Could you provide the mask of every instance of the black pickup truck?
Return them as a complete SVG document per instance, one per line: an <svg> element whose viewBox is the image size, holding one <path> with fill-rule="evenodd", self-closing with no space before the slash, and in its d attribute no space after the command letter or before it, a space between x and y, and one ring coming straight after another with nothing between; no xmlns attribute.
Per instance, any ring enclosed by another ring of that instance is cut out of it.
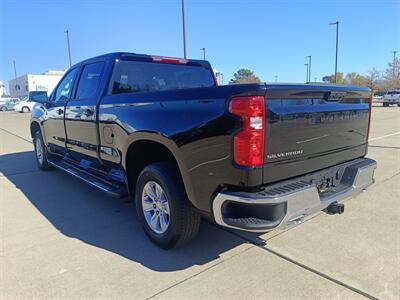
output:
<svg viewBox="0 0 400 300"><path fill-rule="evenodd" d="M207 61L124 53L112 53L86 60L71 67L50 96L38 93L30 100L38 102L33 109L30 127L39 169L46 170L56 167L113 196L133 198L137 213L146 233L152 241L164 248L170 248L188 241L197 233L202 216L222 226L256 232L264 232L301 223L306 216L323 210L329 213L342 213L344 208L338 201L362 191L374 182L373 178L376 162L366 157L371 111L371 90L354 86L315 84L246 84L218 86L210 65Z"/></svg>

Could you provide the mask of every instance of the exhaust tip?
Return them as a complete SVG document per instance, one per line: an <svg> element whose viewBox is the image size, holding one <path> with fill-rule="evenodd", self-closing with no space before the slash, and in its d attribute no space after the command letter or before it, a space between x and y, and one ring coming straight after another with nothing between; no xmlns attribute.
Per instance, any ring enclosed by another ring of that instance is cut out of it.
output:
<svg viewBox="0 0 400 300"><path fill-rule="evenodd" d="M326 209L326 212L329 214L342 214L344 211L344 204L336 202L332 202Z"/></svg>

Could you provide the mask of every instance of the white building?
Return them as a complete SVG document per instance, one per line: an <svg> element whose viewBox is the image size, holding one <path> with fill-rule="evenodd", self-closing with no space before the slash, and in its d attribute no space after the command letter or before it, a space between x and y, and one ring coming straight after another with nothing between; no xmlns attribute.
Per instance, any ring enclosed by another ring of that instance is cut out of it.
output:
<svg viewBox="0 0 400 300"><path fill-rule="evenodd" d="M42 74L38 75L32 74L28 74L20 76L15 79L9 81L9 92L11 97L16 97L21 99L29 94L30 91L47 91L49 96L65 72L66 71L47 71Z"/></svg>
<svg viewBox="0 0 400 300"><path fill-rule="evenodd" d="M0 83L0 98L4 96L6 94L5 87L5 86L1 80Z"/></svg>
<svg viewBox="0 0 400 300"><path fill-rule="evenodd" d="M225 84L223 82L223 73L217 70L218 69L213 69L214 74L217 82L217 85L221 85Z"/></svg>

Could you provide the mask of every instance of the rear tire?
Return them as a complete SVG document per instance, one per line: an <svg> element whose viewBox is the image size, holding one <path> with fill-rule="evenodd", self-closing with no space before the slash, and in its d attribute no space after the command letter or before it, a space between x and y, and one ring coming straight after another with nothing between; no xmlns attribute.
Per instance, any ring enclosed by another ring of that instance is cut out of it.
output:
<svg viewBox="0 0 400 300"><path fill-rule="evenodd" d="M201 218L191 207L187 198L179 172L173 164L166 162L160 162L151 164L145 167L140 174L137 181L135 195L136 208L138 216L146 234L150 239L153 242L161 248L168 249L182 245L188 242L197 234L200 224ZM167 205L168 209L164 209ZM145 206L145 211L142 207Z"/></svg>
<svg viewBox="0 0 400 300"><path fill-rule="evenodd" d="M53 169L53 168L48 162L48 153L43 141L43 139L40 130L37 130L35 134L33 140L35 152L35 156L37 164L39 168L40 169L46 171Z"/></svg>
<svg viewBox="0 0 400 300"><path fill-rule="evenodd" d="M7 107L2 106L0 109L0 111L7 111Z"/></svg>

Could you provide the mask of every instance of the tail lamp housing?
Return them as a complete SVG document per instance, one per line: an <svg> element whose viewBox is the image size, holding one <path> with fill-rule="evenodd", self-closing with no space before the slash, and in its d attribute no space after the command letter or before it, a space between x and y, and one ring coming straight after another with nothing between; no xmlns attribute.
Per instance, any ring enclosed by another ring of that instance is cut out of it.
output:
<svg viewBox="0 0 400 300"><path fill-rule="evenodd" d="M248 167L259 167L264 164L265 140L265 125L266 121L265 112L265 101L264 96L236 96L231 99L229 106L229 112L241 118L242 120L242 129L234 135L234 160L237 165Z"/></svg>

